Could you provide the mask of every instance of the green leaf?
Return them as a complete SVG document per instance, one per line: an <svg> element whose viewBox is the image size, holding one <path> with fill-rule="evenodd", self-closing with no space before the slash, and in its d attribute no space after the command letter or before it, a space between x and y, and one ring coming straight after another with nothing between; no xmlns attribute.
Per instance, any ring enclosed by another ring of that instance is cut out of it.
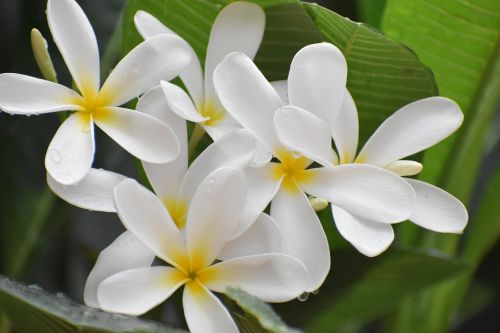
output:
<svg viewBox="0 0 500 333"><path fill-rule="evenodd" d="M268 5L265 9L267 21L263 40L255 61L269 80L287 79L290 61L296 52L305 45L325 41L333 43L343 51L349 66L348 87L356 102L360 114L361 130L361 143L365 141L384 119L402 106L415 100L438 94L432 74L410 50L364 25L351 21L317 5L297 2L299 1L253 1ZM207 44L211 26L217 14L228 1L188 0L167 0L163 1L147 0L130 0L125 11L124 20L124 39L123 51L127 52L141 41L133 23L133 16L137 10L141 9L149 12L184 38L190 43L203 63L205 58Z"/></svg>
<svg viewBox="0 0 500 333"><path fill-rule="evenodd" d="M280 305L276 308L283 314L292 314L284 318L292 325L305 326L306 332L328 333L378 318L396 309L405 298L467 270L468 266L459 260L420 252L405 250L392 250L374 258L368 258L351 249L335 251L332 255L334 267L329 278L316 295L312 294L308 297L312 304L308 306L300 302L292 302L288 304Z"/></svg>
<svg viewBox="0 0 500 333"><path fill-rule="evenodd" d="M142 333L185 333L185 331L175 330L156 323L139 319L129 316L108 313L77 304L62 295L53 295L44 291L39 287L34 285L28 286L11 280L0 275L0 307L9 319L16 332L21 333L74 333L78 332L91 333L123 333L127 332Z"/></svg>
<svg viewBox="0 0 500 333"><path fill-rule="evenodd" d="M434 72L441 94L457 101L465 114L465 121L462 127L456 134L426 152L424 162L425 166L421 178L439 185L468 205L478 173L478 169L484 152L485 141L500 94L500 50L499 46L500 16L500 2L493 0L487 0L474 2L445 0L441 1L429 0L416 1L408 0L388 0L383 22L383 30L390 36L410 46ZM425 293L398 313L400 320L395 319L399 326L392 331L399 332L414 327L414 323L419 322L420 332L447 332L453 314L469 283L472 279L473 271L449 283ZM480 219L471 224L476 239L473 246L468 240L465 246L478 254L468 258L477 263L493 243L488 238L496 234L497 225L488 220ZM428 233L423 236L423 246L434 247L451 254L457 253L460 237ZM420 323L421 318L426 318L424 324ZM470 233L469 226L464 232ZM486 237L486 241L481 240L482 236ZM419 311L414 310L417 304ZM406 321L406 326L400 323Z"/></svg>
<svg viewBox="0 0 500 333"><path fill-rule="evenodd" d="M486 0L473 2L448 0L424 0L420 1L406 0L388 0L383 20L383 31L388 35L412 48L425 64L431 67L435 75L441 94L454 100L460 105L465 115L465 122L458 134L429 150L426 154L423 178L437 184L443 175L445 184L460 178L454 187L454 192L462 198L467 199L474 180L482 153L482 144L500 92L500 78L498 66L500 59L498 52L500 21L500 2L493 0Z"/></svg>
<svg viewBox="0 0 500 333"><path fill-rule="evenodd" d="M225 294L227 296L234 301L243 312L243 313L233 312L232 314L237 321L242 333L260 333L264 332L273 333L300 333L300 331L289 328L273 310L270 306L262 301L238 288L232 287L228 287Z"/></svg>
<svg viewBox="0 0 500 333"><path fill-rule="evenodd" d="M385 6L387 0L357 0L357 4L359 15L360 21L368 24L374 27L379 28L380 26Z"/></svg>
<svg viewBox="0 0 500 333"><path fill-rule="evenodd" d="M353 22L329 10L317 5L303 3L304 6L323 35L325 41L331 42L341 49L347 61L348 67L348 79L347 86L355 101L358 109L360 121L360 143L364 142L380 124L384 120L402 106L419 99L435 95L437 91L433 76L430 70L421 64L413 52L387 37L374 31L364 24Z"/></svg>
<svg viewBox="0 0 500 333"><path fill-rule="evenodd" d="M17 205L5 206L3 207L9 207L7 216L5 217L8 224L2 236L4 243L4 248L2 253L5 264L4 270L9 276L18 277L22 276L30 260L32 255L39 244L40 237L50 219L56 198L48 188L40 192L22 192L24 197L24 202L22 206Z"/></svg>

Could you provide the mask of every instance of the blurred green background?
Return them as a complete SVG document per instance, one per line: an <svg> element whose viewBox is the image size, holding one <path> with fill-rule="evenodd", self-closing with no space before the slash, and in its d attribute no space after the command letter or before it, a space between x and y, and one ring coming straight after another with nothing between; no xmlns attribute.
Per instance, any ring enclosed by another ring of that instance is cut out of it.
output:
<svg viewBox="0 0 500 333"><path fill-rule="evenodd" d="M0 114L0 273L28 284L35 283L52 292L62 292L81 303L85 280L98 253L124 229L115 214L91 212L75 208L52 195L46 186L43 162L46 149L59 124L57 115L24 117ZM433 291L427 285L404 297L399 303L376 316L371 315L342 327L330 328L328 313L314 317L336 301L337 291L330 292L330 285L340 287L349 285L351 276L379 279L383 285L384 277L362 267L376 267L391 266L393 275L404 275L404 263L396 262L397 256L392 251L375 259L367 259L351 250L340 238L323 213L327 233L332 241L332 271L327 282L317 295L311 295L306 302L295 301L291 304L276 306L278 312L289 325L315 332L429 332L421 322L441 314L435 309L434 294L442 292L446 299L449 291ZM14 72L40 77L31 50L29 34L32 27L38 28L46 38L61 82L68 85L70 80L67 70L51 39L45 16L46 2L41 0L0 0L0 72ZM477 332L500 332L500 244L496 235L481 257L462 304L451 316L450 332L460 333ZM441 60L428 52L425 31L420 38L412 38L411 34L391 19L390 12L404 14L404 1L362 0L356 1L332 0L317 2L352 20L366 22L376 31L381 31L411 48L434 73L441 93L466 104L465 96L441 85L444 70L460 75L460 67L438 68ZM496 111L481 130L486 142L475 147L470 159L477 160L479 170L471 176L473 184L469 202L466 202L472 222L477 215L487 191L489 206L498 209L500 189L492 185L493 179L498 186L500 155L500 114L495 100ZM96 32L102 55L105 51L115 29L120 22L127 0L80 0L80 4L86 13ZM97 152L94 165L137 178L136 164L132 158L97 130ZM398 230L397 241L392 247L406 250L415 248L440 255L460 253L463 242L450 252L450 242L406 226L404 230ZM149 316L182 328L185 324L178 299L174 299L156 311ZM409 256L409 265L421 264L423 270L437 266L439 262L434 263ZM416 24L425 25L424 16L415 8L409 14ZM442 182L453 190L453 183L460 184L469 180L458 176ZM500 26L500 13L494 6L489 9L495 25ZM487 217L492 225L500 225L499 215L493 212ZM386 300L382 299L367 299L368 306L377 307ZM495 52L492 57L498 56L498 31L496 33ZM428 154L437 158L443 154L438 150ZM441 48L460 53L452 47L442 44ZM488 1L477 1L476 5L490 6ZM341 308L339 313L357 309ZM379 292L373 288L373 296L378 298ZM464 38L463 45L467 49L468 38ZM460 1L448 1L452 7ZM380 291L392 286L380 285ZM497 86L489 93L498 94ZM499 228L492 228L491 233L498 233ZM467 233L469 226L463 239L473 237ZM488 73L499 73L492 68ZM466 83L456 82L457 87ZM139 5L141 1L129 1ZM451 30L461 28L449 26ZM368 294L360 292L362 298ZM474 238L479 243L483 240Z"/></svg>

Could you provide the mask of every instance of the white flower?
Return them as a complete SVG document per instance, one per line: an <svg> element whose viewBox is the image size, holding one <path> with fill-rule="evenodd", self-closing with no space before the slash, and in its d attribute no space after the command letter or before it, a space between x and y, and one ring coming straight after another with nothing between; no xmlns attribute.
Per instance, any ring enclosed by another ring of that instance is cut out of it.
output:
<svg viewBox="0 0 500 333"><path fill-rule="evenodd" d="M285 107L276 113L274 119L279 138L288 148L299 152L319 163L324 163L336 155L331 146L332 136L339 154L339 163L345 165L368 164L387 169L401 176L417 175L423 167L420 163L401 159L419 152L439 142L455 131L463 122L463 115L458 105L450 99L439 97L431 97L414 102L405 106L386 119L366 143L356 157L358 141L358 119L356 107L352 98L346 89L337 89L345 94L329 100L318 97L318 106L300 99L309 97L307 93L297 99L292 90L304 80L290 75L288 83L291 102L300 107ZM414 179L404 178L412 187L416 194L416 205L409 220L425 228L440 232L461 233L467 222L467 211L461 202L446 192L432 185ZM384 251L393 242L394 236L392 225L348 211L336 204L332 204L332 211L338 231L361 252L368 256L375 256ZM316 80L321 81L323 73L316 73ZM333 118L327 111L335 110ZM310 46L310 51L318 46ZM296 93L301 93L300 88Z"/></svg>
<svg viewBox="0 0 500 333"><path fill-rule="evenodd" d="M220 167L229 167L244 170L249 164L255 152L255 137L247 130L236 130L225 135L204 150L188 169L186 121L170 111L160 87L149 90L139 101L136 109L162 121L171 127L180 141L181 151L178 158L166 164L154 164L143 162L144 169L156 194L167 209L169 215L181 232L185 232L186 216L194 194L200 183L211 173ZM236 256L281 251L281 235L276 223L265 214L261 213L263 209L249 200L246 204L243 212L240 217L240 223L245 226L245 234L240 233L241 226L237 228L232 240L225 245L219 255L219 259L228 259ZM146 248L129 232L125 232L106 250L102 252L86 283L84 295L86 305L97 307L97 286L107 277L124 270L151 264L154 254ZM47 174L47 182L52 191L64 200L76 206L94 211L117 212L113 200L113 189L127 177L105 170L91 169L85 177L75 185L67 186L58 183Z"/></svg>
<svg viewBox="0 0 500 333"><path fill-rule="evenodd" d="M269 163L259 168L249 168L247 172L249 179L249 200L253 200L255 206L265 207L271 201L271 215L277 222L282 233L284 251L302 261L310 271L309 291L314 291L322 284L330 268L330 256L327 239L320 222L304 192L324 198L351 213L385 223L392 223L405 220L410 216L415 199L415 194L409 185L393 173L369 165L351 165L333 166L337 161L334 151L327 151L323 160L316 160L324 166L309 168L315 158L306 155L300 156L281 144L274 128L273 119L278 111L284 107L284 103L276 91L247 56L240 53L232 53L225 58L214 72L214 84L220 100L227 111L244 127L252 131L279 161ZM291 66L288 83L295 86L288 91L291 100L302 98L302 102L322 109L324 100L334 100L338 98L337 90L345 91L346 63L340 51L331 44L321 43L312 48L306 47L297 54ZM312 141L304 133L296 132L295 137L304 142Z"/></svg>
<svg viewBox="0 0 500 333"><path fill-rule="evenodd" d="M0 74L0 109L11 114L37 114L69 110L76 111L61 125L50 144L45 159L46 169L54 179L63 184L73 184L82 179L91 167L94 155L94 123L130 153L141 159L154 163L165 163L175 158L179 152L179 145L176 137L168 127L150 116L127 109L118 107L141 94L163 80L171 80L189 63L191 56L186 42L176 36L159 36L148 40L133 49L115 68L101 87L99 53L95 35L85 14L74 0L49 0L47 7L47 18L52 35L64 59L79 92L74 91L59 84L23 75L10 73Z"/></svg>
<svg viewBox="0 0 500 333"><path fill-rule="evenodd" d="M192 59L187 69L182 72L180 77L185 85L190 96L183 90L176 85L166 82L161 83L171 109L181 117L192 122L199 123L214 140L231 130L241 127L223 109L214 91L212 78L214 69L219 62L229 53L237 51L242 52L253 58L259 48L264 31L265 23L265 13L261 7L252 3L237 1L226 6L218 15L212 27L207 48L204 72L195 52L191 47ZM138 11L134 18L137 29L143 38L147 39L161 34L176 34L151 15L143 11Z"/></svg>
<svg viewBox="0 0 500 333"><path fill-rule="evenodd" d="M238 332L237 326L224 306L209 290L222 293L230 286L236 286L266 301L281 302L295 298L302 292L307 276L306 268L296 259L284 254L270 253L238 257L220 262L215 261L224 245L230 238L234 230L238 225L238 218L244 205L246 193L245 175L239 170L228 168L221 168L209 175L200 185L193 198L188 212L185 238L181 233L166 211L161 201L153 194L132 180L125 180L115 188L115 203L121 220L127 229L160 258L171 266L144 266L119 272L107 278L99 285L97 293L98 303L101 308L107 311L138 315L142 314L166 300L175 290L184 285L183 300L184 313L191 332Z"/></svg>

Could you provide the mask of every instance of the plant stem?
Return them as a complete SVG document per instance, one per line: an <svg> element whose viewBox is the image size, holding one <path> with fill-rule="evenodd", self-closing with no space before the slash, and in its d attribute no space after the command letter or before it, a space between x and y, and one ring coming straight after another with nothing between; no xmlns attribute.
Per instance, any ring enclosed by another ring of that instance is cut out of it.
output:
<svg viewBox="0 0 500 333"><path fill-rule="evenodd" d="M204 129L201 125L197 123L194 128L189 141L188 146L188 153L189 159L191 159L194 153L195 149L205 134L206 133Z"/></svg>

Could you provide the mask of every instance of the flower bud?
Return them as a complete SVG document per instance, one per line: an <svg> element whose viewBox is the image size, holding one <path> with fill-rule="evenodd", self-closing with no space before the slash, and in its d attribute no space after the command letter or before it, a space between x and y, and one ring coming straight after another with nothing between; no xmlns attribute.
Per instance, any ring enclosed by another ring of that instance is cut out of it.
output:
<svg viewBox="0 0 500 333"><path fill-rule="evenodd" d="M42 74L45 79L53 82L57 82L57 75L53 65L52 61L48 52L48 46L47 42L38 29L33 28L31 32L31 43L34 56L38 66Z"/></svg>

